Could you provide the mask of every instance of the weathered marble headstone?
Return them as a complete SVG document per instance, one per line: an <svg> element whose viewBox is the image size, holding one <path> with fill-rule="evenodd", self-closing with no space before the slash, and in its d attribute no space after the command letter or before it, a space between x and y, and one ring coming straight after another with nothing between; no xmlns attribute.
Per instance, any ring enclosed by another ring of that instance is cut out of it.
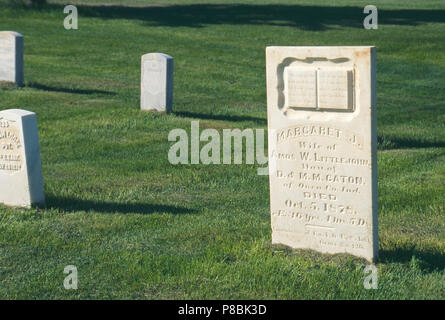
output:
<svg viewBox="0 0 445 320"><path fill-rule="evenodd" d="M4 31L0 33L0 81L15 82L17 86L23 86L23 59L24 45L23 36L16 32Z"/></svg>
<svg viewBox="0 0 445 320"><path fill-rule="evenodd" d="M25 207L29 207L33 204L43 204L45 200L42 180L40 150L38 134L37 121L35 113L18 109L10 109L8 110L0 111L0 203L10 206Z"/></svg>
<svg viewBox="0 0 445 320"><path fill-rule="evenodd" d="M374 261L378 254L377 208L376 115L376 72L375 47L268 47L266 51L267 75L267 94L269 141L269 160L271 208L272 242L292 247L313 249L325 253L348 253Z"/></svg>
<svg viewBox="0 0 445 320"><path fill-rule="evenodd" d="M172 112L173 92L173 59L171 56L161 53L150 53L142 56L141 67L141 110L156 110L160 112Z"/></svg>

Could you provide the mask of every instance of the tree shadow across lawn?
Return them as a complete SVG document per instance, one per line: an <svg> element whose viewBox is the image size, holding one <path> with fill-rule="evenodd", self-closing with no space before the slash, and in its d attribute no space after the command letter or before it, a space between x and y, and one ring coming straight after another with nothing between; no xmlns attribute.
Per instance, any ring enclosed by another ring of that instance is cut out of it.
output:
<svg viewBox="0 0 445 320"><path fill-rule="evenodd" d="M83 16L98 17L106 19L135 19L143 21L148 25L153 26L188 27L200 28L206 25L254 25L287 26L299 28L305 30L320 31L329 29L336 26L363 28L363 20L366 15L362 12L364 7L338 6L289 5L277 4L264 5L242 4L191 4L189 5L175 5L140 7L133 7L113 5L109 6L95 6L91 5L79 6L79 14ZM397 10L379 9L379 24L406 25L416 26L422 23L437 22L444 22L445 10L405 9Z"/></svg>
<svg viewBox="0 0 445 320"><path fill-rule="evenodd" d="M110 214L116 213L125 214L133 213L138 214L169 213L170 214L190 214L197 213L197 210L178 206L165 205L149 203L128 203L106 202L87 200L65 197L47 196L46 203L46 207L50 209L55 208L68 212L84 211L88 212L91 211Z"/></svg>
<svg viewBox="0 0 445 320"><path fill-rule="evenodd" d="M266 119L248 116L226 115L209 114L189 112L185 111L176 111L172 113L180 117L193 118L200 120L219 120L223 121L242 122L253 122L258 124L259 125L265 125L266 123Z"/></svg>
<svg viewBox="0 0 445 320"><path fill-rule="evenodd" d="M45 91L58 92L74 94L84 94L86 95L91 94L112 95L116 95L114 94L116 93L107 91L92 89L79 89L69 88L50 86L42 84L36 83L30 83L25 86L32 88Z"/></svg>
<svg viewBox="0 0 445 320"><path fill-rule="evenodd" d="M207 25L253 25L288 26L311 31L323 31L338 27L350 27L363 29L363 20L368 14L362 13L365 5L356 7L348 6L331 6L271 4L262 5L248 4L200 4L139 6L103 5L85 4L87 5L76 5L80 17L92 17L106 19L114 19L139 20L148 26L188 27L201 28ZM378 8L378 25L402 25L415 26L426 23L445 23L445 10L439 9L401 9L395 10ZM25 7L25 10L42 10L53 9L57 11L63 10L63 6L59 4L48 4L40 7Z"/></svg>
<svg viewBox="0 0 445 320"><path fill-rule="evenodd" d="M420 262L420 268L425 272L442 272L445 268L445 256L439 252L434 250L423 250L421 251L414 248L398 248L390 250L381 250L379 256L380 254L379 262L388 263L408 263L412 261L413 257L417 258Z"/></svg>
<svg viewBox="0 0 445 320"><path fill-rule="evenodd" d="M406 149L412 149L433 148L445 148L445 141L428 141L411 138L396 137L383 135L378 135L378 150L383 150Z"/></svg>

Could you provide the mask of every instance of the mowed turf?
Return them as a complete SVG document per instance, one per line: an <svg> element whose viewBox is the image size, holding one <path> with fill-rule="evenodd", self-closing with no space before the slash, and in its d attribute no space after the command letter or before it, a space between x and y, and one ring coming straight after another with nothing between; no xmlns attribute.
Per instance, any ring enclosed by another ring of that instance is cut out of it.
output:
<svg viewBox="0 0 445 320"><path fill-rule="evenodd" d="M379 10L379 30L364 30L363 1L292 1L109 1L73 1L79 8L79 31L63 29L63 3L54 1L42 8L11 7L6 0L0 0L0 30L15 30L25 36L25 86L21 89L7 84L0 87L0 109L19 108L37 112L47 207L29 210L0 207L0 298L5 299L324 299L445 299L445 40L445 3L441 1L373 1ZM259 165L173 165L168 162L169 132L177 127L190 131L190 121L198 120L201 128L229 129L238 128L266 129L265 47L272 45L375 45L377 49L379 235L378 290L366 290L363 285L366 261L347 255L322 255L312 251L292 250L271 245L268 177L256 175ZM149 52L163 52L175 57L174 113L168 115L139 111L140 56ZM64 290L64 270L68 264L78 268L78 290Z"/></svg>

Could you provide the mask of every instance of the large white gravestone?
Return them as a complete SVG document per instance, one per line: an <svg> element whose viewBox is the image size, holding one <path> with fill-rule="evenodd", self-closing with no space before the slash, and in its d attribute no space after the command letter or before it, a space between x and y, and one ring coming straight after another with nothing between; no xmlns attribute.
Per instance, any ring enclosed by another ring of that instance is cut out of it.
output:
<svg viewBox="0 0 445 320"><path fill-rule="evenodd" d="M173 59L171 56L161 53L150 53L142 56L141 61L141 110L156 110L160 112L172 112L173 92Z"/></svg>
<svg viewBox="0 0 445 320"><path fill-rule="evenodd" d="M375 47L268 47L266 51L267 75L267 92L269 143L270 200L271 208L272 242L296 248L309 248L325 253L348 253L374 261L378 254L377 208L376 123L376 72Z"/></svg>
<svg viewBox="0 0 445 320"><path fill-rule="evenodd" d="M25 207L29 207L33 204L43 204L45 200L42 180L40 150L38 134L37 122L35 113L18 109L11 109L9 110L0 111L0 203L10 206Z"/></svg>
<svg viewBox="0 0 445 320"><path fill-rule="evenodd" d="M17 86L23 86L23 57L24 45L23 36L16 32L4 31L0 33L0 81L15 82Z"/></svg>

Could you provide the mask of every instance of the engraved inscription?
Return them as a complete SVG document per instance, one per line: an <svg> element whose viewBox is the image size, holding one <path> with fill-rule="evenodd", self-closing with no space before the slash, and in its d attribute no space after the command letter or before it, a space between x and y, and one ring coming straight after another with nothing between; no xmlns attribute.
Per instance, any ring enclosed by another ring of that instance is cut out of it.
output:
<svg viewBox="0 0 445 320"><path fill-rule="evenodd" d="M341 250L348 248L360 251L368 249L371 245L370 238L366 235L366 231L372 223L361 205L360 197L365 194L370 184L368 173L371 166L371 159L359 148L355 154L350 152L351 145L363 140L361 136L334 127L315 124L283 128L276 133L277 149L271 151L271 158L276 162L276 168L272 174L271 180L274 185L280 187L281 200L272 205L272 218L274 235L275 239L291 238L298 241L303 247L308 246L314 248L337 248Z"/></svg>
<svg viewBox="0 0 445 320"><path fill-rule="evenodd" d="M286 100L289 107L300 108L316 108L316 98L317 94L316 89L316 70L311 68L286 68L284 72L285 88Z"/></svg>
<svg viewBox="0 0 445 320"><path fill-rule="evenodd" d="M309 124L307 125L303 125L290 127L279 130L277 136L277 143L282 143L292 139L298 139L304 137L327 137L338 140L342 140L359 149L363 149L363 138L358 136L354 133L347 130L343 130L336 128L332 126L322 125L313 125Z"/></svg>
<svg viewBox="0 0 445 320"><path fill-rule="evenodd" d="M0 173L13 174L18 172L22 170L23 164L22 151L23 149L18 129L14 125L12 121L9 121L3 118L0 118Z"/></svg>
<svg viewBox="0 0 445 320"><path fill-rule="evenodd" d="M157 61L153 60L146 60L143 65L144 69L144 78L143 82L146 87L147 91L152 95L156 95L160 93L161 91L161 67Z"/></svg>

